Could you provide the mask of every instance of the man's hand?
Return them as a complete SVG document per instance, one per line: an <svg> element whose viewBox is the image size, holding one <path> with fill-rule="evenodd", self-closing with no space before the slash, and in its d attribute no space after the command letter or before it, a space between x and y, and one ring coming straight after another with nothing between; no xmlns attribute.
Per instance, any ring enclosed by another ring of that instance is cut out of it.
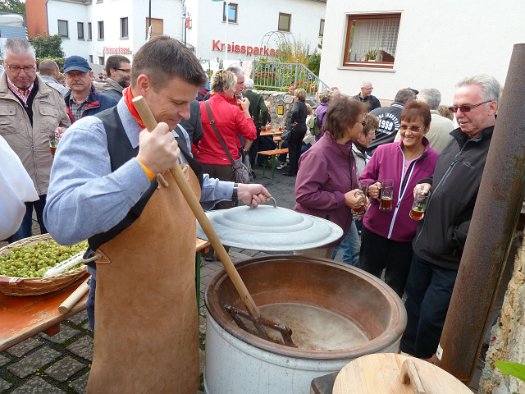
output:
<svg viewBox="0 0 525 394"><path fill-rule="evenodd" d="M420 183L422 184L417 184L414 188L413 192L413 196L416 197L416 195L419 191L420 192L423 194L428 194L430 191L432 187L432 185L428 183Z"/></svg>
<svg viewBox="0 0 525 394"><path fill-rule="evenodd" d="M250 102L248 98L244 97L241 99L239 99L240 102L244 112L248 114L249 116L249 110Z"/></svg>
<svg viewBox="0 0 525 394"><path fill-rule="evenodd" d="M175 166L180 155L180 149L167 124L161 121L151 132L144 130L140 133L139 140L139 152L136 158L155 174L163 172Z"/></svg>
<svg viewBox="0 0 525 394"><path fill-rule="evenodd" d="M238 186L238 192L237 190L238 197L243 203L250 206L254 208L270 199L271 195L265 187L260 184L244 184L240 183Z"/></svg>

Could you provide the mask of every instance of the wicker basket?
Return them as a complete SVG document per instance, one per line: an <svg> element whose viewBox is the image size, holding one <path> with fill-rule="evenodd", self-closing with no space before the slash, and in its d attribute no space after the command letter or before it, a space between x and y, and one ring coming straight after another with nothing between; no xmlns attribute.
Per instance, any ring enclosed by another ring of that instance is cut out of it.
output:
<svg viewBox="0 0 525 394"><path fill-rule="evenodd" d="M17 278L0 275L0 292L6 295L13 296L28 296L39 295L49 293L63 289L83 276L87 273L85 264L71 271L47 278ZM52 237L48 234L29 237L12 243L0 249L0 255L6 254L16 247L20 246L29 245L52 240ZM83 253L79 253L75 258L78 256L80 262Z"/></svg>

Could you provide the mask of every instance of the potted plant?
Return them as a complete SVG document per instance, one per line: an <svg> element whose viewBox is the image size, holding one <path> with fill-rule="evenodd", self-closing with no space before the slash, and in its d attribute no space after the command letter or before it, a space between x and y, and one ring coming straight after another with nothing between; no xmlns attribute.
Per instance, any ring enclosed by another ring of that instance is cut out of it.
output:
<svg viewBox="0 0 525 394"><path fill-rule="evenodd" d="M375 62L378 54L377 50L372 50L372 49L368 51L366 55L367 61L371 62Z"/></svg>

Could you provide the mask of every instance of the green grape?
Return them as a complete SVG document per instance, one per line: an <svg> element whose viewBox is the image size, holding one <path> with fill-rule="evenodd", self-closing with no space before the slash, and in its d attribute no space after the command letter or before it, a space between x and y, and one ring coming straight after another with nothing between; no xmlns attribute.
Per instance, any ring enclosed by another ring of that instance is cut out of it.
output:
<svg viewBox="0 0 525 394"><path fill-rule="evenodd" d="M86 250L87 246L87 240L74 245L68 246L64 246L57 244L54 240L50 240L26 246L22 246L13 248L7 253L0 255L0 275L12 277L29 278L37 278L42 277L47 270L66 260L82 251ZM73 267L69 270L75 269L81 265L80 264Z"/></svg>

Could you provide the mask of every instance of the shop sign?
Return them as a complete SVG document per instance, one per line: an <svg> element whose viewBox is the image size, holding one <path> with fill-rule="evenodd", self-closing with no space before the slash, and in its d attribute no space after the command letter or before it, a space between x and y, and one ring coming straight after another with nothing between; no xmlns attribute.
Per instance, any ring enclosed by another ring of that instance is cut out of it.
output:
<svg viewBox="0 0 525 394"><path fill-rule="evenodd" d="M212 40L212 51L235 53L243 54L247 56L259 56L274 57L279 56L279 49L271 49L266 46L262 46L240 45L233 42L226 44L218 40Z"/></svg>

